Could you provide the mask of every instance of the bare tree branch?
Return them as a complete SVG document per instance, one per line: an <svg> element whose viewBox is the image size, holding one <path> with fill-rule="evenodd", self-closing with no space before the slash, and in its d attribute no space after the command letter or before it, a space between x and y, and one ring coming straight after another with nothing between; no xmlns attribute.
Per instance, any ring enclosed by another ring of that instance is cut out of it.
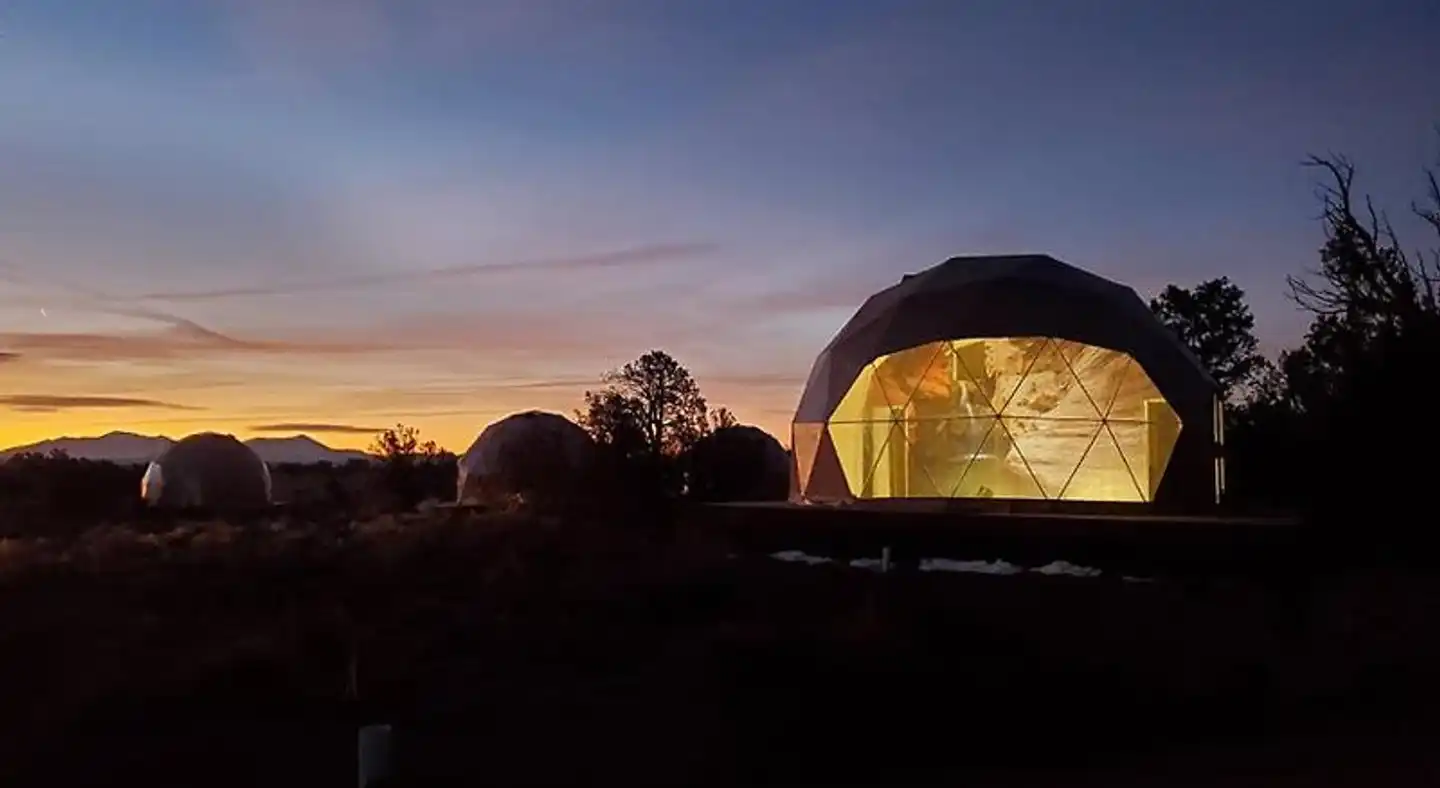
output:
<svg viewBox="0 0 1440 788"><path fill-rule="evenodd" d="M1383 329L1391 331L1435 311L1436 274L1426 266L1423 254L1414 259L1405 253L1391 221L1366 195L1363 214L1357 215L1354 191L1355 167L1344 155L1310 156L1303 164L1323 171L1326 177L1315 193L1322 204L1321 219L1325 228L1326 243L1321 250L1321 265L1298 277L1287 277L1291 299L1303 309L1322 317L1339 319L1368 335ZM1435 179L1426 174L1434 192ZM1424 219L1425 210L1412 206Z"/></svg>

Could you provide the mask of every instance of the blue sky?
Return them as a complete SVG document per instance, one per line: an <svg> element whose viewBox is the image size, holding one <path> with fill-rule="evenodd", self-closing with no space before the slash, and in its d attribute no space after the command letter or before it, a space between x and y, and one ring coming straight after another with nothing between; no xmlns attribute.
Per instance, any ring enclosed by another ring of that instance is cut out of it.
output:
<svg viewBox="0 0 1440 788"><path fill-rule="evenodd" d="M174 433L216 427L245 433L278 421L378 426L403 419L455 445L503 413L530 406L569 411L598 373L659 345L691 366L712 400L782 434L812 356L869 292L955 253L1043 251L1150 292L1228 274L1249 291L1268 347L1295 342L1305 322L1284 300L1284 276L1313 263L1320 235L1305 153L1343 151L1359 161L1363 185L1398 213L1419 190L1419 168L1438 154L1440 5L1424 2L1061 2L562 0L9 0L0 11L0 348L21 354L5 371L26 406L7 415L0 442L135 426ZM47 410L32 397L68 397Z"/></svg>

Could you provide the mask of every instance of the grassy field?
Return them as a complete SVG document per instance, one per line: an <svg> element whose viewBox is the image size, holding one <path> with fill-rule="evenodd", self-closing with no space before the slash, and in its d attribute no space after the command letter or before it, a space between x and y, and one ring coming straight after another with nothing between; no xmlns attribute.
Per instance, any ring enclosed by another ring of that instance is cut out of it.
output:
<svg viewBox="0 0 1440 788"><path fill-rule="evenodd" d="M728 546L654 522L614 524L451 513L361 522L193 523L147 534L124 528L93 529L71 539L0 541L1 784L353 785L355 726L376 719L396 724L400 759L412 784L552 785L557 784L914 783L978 778L989 784L1199 785L1204 784L1421 784L1435 776L1432 709L1440 695L1440 582L1419 575L1360 570L1269 585L1252 580L1128 583L1112 578L893 573L732 557Z"/></svg>

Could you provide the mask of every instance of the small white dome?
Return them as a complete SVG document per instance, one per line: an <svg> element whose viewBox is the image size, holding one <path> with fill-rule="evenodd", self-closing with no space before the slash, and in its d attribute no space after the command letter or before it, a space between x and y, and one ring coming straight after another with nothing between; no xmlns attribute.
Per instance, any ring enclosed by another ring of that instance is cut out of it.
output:
<svg viewBox="0 0 1440 788"><path fill-rule="evenodd" d="M231 435L203 433L190 436L174 444L148 466L141 483L141 497L148 505L175 508L203 507L208 508L244 508L268 506L271 502L272 482L267 466L254 451Z"/></svg>
<svg viewBox="0 0 1440 788"><path fill-rule="evenodd" d="M594 442L584 429L559 414L537 411L528 411L508 416L486 427L458 460L457 499L478 501L489 497L522 495L540 490L557 490L577 482L594 460Z"/></svg>

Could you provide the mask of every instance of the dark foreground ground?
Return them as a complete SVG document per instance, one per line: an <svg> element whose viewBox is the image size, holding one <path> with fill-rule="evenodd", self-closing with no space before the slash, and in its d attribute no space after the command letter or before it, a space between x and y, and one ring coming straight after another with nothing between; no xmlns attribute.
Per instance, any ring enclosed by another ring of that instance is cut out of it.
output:
<svg viewBox="0 0 1440 788"><path fill-rule="evenodd" d="M147 537L119 531L63 545L0 545L0 785L354 785L356 725L373 719L394 723L405 784L528 785L933 784L1038 785L1440 785L1440 582L1411 573L1352 570L1271 582L1213 579L1132 583L1119 578L898 574L727 556L727 546L590 526L492 519L254 532L213 524Z"/></svg>

